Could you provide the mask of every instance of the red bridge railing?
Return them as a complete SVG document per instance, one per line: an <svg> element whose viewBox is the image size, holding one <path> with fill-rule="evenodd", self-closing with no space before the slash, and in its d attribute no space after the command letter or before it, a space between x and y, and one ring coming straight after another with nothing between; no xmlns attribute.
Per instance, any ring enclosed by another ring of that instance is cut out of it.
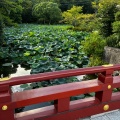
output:
<svg viewBox="0 0 120 120"><path fill-rule="evenodd" d="M79 118L83 118L89 116L100 113L113 110L118 109L120 108L120 92L112 93L113 88L119 88L120 86L120 76L112 76L113 72L117 70L120 70L120 65L111 65L107 66L101 66L88 68L84 68L67 70L53 72L37 74L35 75L31 75L19 77L15 77L10 79L9 80L0 82L0 120L75 120ZM42 81L54 79L59 78L63 78L67 77L74 76L89 74L93 74L94 73L98 74L98 79L91 80L79 82L70 83L59 85L41 88L36 89L28 90L21 92L12 93L11 90L11 86L28 83ZM16 108L34 104L48 101L52 101L53 100L54 101L54 105L49 106L28 111L14 114L15 107ZM95 97L93 97L72 101L70 101L70 97L82 94L91 93L91 92L95 92Z"/></svg>

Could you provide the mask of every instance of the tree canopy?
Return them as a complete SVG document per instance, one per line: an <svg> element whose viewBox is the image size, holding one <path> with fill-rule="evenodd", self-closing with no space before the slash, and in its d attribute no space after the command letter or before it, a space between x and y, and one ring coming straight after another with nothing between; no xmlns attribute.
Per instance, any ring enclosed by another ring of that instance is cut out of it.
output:
<svg viewBox="0 0 120 120"><path fill-rule="evenodd" d="M64 17L64 21L69 24L72 24L73 26L77 26L78 24L79 17L81 12L82 14L82 7L80 6L73 6L71 9L64 12L63 12L62 16Z"/></svg>
<svg viewBox="0 0 120 120"><path fill-rule="evenodd" d="M0 9L1 15L5 24L8 25L12 25L13 21L15 23L21 23L22 18L21 13L22 15L22 6L19 4L21 4L20 0L15 1L13 0L1 0L0 3Z"/></svg>
<svg viewBox="0 0 120 120"><path fill-rule="evenodd" d="M40 3L35 5L33 9L33 15L37 17L38 22L43 23L49 23L49 24L58 22L61 18L61 10L59 8L57 3L49 2L42 2Z"/></svg>

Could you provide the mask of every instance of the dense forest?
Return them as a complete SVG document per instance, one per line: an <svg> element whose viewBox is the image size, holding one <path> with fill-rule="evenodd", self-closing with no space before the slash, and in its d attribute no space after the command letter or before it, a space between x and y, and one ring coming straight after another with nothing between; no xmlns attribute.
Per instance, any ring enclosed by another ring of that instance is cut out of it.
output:
<svg viewBox="0 0 120 120"><path fill-rule="evenodd" d="M0 3L0 15L2 18L6 26L7 25L13 25L13 23L57 23L62 19L61 12L63 12L71 8L73 5L78 6L83 6L83 13L94 13L94 10L92 6L92 2L96 0L1 0Z"/></svg>

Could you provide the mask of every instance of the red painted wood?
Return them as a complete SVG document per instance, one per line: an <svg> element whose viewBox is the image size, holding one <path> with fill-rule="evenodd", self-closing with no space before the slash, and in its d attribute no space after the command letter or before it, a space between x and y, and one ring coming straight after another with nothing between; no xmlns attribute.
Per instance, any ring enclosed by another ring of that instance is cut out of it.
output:
<svg viewBox="0 0 120 120"><path fill-rule="evenodd" d="M0 86L0 93L5 92L9 90L9 85L4 85Z"/></svg>
<svg viewBox="0 0 120 120"><path fill-rule="evenodd" d="M99 81L97 80L90 80L92 81L87 82L89 81L77 82L73 83L65 84L54 86L47 87L43 88L36 89L23 91L24 92L19 92L12 94L12 102L16 103L16 106L17 108L22 107L28 105L37 103L42 102L53 100L64 98L66 98L72 96L78 95L91 92L101 91L107 89L107 84L105 85Z"/></svg>
<svg viewBox="0 0 120 120"><path fill-rule="evenodd" d="M7 119L12 120L14 120L14 111L15 107L13 103L11 101L11 92L9 86L4 86L4 85L0 87L0 120L9 120ZM2 108L4 105L8 107L7 110L3 110Z"/></svg>
<svg viewBox="0 0 120 120"><path fill-rule="evenodd" d="M103 109L104 105L107 105L105 103L101 103L101 104L89 107L87 107L83 109L78 109L69 111L65 113L65 112L60 114L48 116L43 118L38 119L38 118L34 120L75 120L75 119L88 117L95 114L106 112L108 112L108 111L104 111ZM117 109L119 109L120 107L119 108L120 104L120 101L111 102L113 101L107 103L110 107L109 111Z"/></svg>
<svg viewBox="0 0 120 120"><path fill-rule="evenodd" d="M32 75L17 77L11 78L10 80L6 81L0 82L0 86L5 84L7 85L9 84L11 86L15 85L28 83L33 82L48 80L53 79L59 78L63 78L67 77L80 75L89 74L104 72L107 70L111 69L114 70L120 70L120 64L119 64L117 65L116 65L108 67L99 66L97 67L81 68L68 70L57 71L53 72L43 73Z"/></svg>
<svg viewBox="0 0 120 120"><path fill-rule="evenodd" d="M112 73L113 75L113 69L108 69L110 70L106 70L105 72L98 74L98 80L99 80L104 83L109 83L107 84L112 86L113 82L113 78ZM95 98L96 97L97 98L102 102L106 102L111 100L112 92L112 88L110 89L105 89L107 90L96 92ZM108 86L106 87L108 88Z"/></svg>
<svg viewBox="0 0 120 120"><path fill-rule="evenodd" d="M55 107L57 112L64 112L69 110L70 98L64 98L56 100L54 102Z"/></svg>
<svg viewBox="0 0 120 120"><path fill-rule="evenodd" d="M25 112L16 114L16 116L17 120L27 120L23 118L28 118L28 119L34 116L30 114L32 113L35 114L35 118L39 117L43 117L57 114L57 112L55 108L53 107L55 106L47 106L49 107L40 108L33 110L32 110ZM76 109L83 108L99 104L99 101L95 100L95 98L89 98L82 100L78 100L70 102L70 110L69 111ZM63 111L62 113L64 113Z"/></svg>
<svg viewBox="0 0 120 120"><path fill-rule="evenodd" d="M2 103L10 101L11 99L9 92L5 93L0 93L0 103Z"/></svg>
<svg viewBox="0 0 120 120"><path fill-rule="evenodd" d="M43 117L51 115L57 114L56 109L55 110L54 105L46 107L45 107L32 110L28 111L15 114L15 120L28 120L32 118L36 118Z"/></svg>
<svg viewBox="0 0 120 120"><path fill-rule="evenodd" d="M11 101L11 92L9 88L9 86L5 85L1 86L0 87L0 103L4 102L8 102Z"/></svg>
<svg viewBox="0 0 120 120"><path fill-rule="evenodd" d="M42 102L53 100L55 100L55 109L54 106L50 106L45 108L42 108L32 111L16 114L15 120L65 120L69 118L69 120L73 120L79 118L86 117L95 114L103 112L103 107L106 103L110 105L110 110L118 109L120 105L120 93L116 93L112 94L112 88L116 88L120 87L120 76L115 77L113 78L112 74L114 70L120 70L120 63L119 65L115 65L110 67L105 67L101 66L89 68L84 68L68 70L59 71L46 73L43 73L35 75L24 76L20 77L12 78L8 81L0 82L0 109L4 104L9 106L9 110L5 111L0 110L0 120L9 118L10 120L14 120L14 109L17 108L37 103ZM33 82L48 80L73 76L87 74L91 74L94 73L100 73L98 77L99 80L86 81L73 83L66 84L54 86L32 90L21 92L11 94L9 87L9 86L26 83ZM96 92L95 98L83 99L84 100L74 101L70 102L70 106L69 104L69 100L71 96L79 95L82 94L89 93L91 92ZM113 87L110 89L108 89L108 85L110 85ZM12 96L12 101L11 99ZM4 115L6 114L7 116Z"/></svg>
<svg viewBox="0 0 120 120"><path fill-rule="evenodd" d="M99 74L98 75L98 80L99 80L104 83L113 83L113 76L112 78L113 71L113 67L112 69L106 70L106 71Z"/></svg>
<svg viewBox="0 0 120 120"><path fill-rule="evenodd" d="M112 92L112 90L107 90L109 91L100 91L96 93L95 97L97 98L102 102L106 102L111 100Z"/></svg>
<svg viewBox="0 0 120 120"><path fill-rule="evenodd" d="M1 113L0 111L0 120L15 120L14 115L14 111L4 111L4 113Z"/></svg>
<svg viewBox="0 0 120 120"><path fill-rule="evenodd" d="M108 69L104 72L102 73L106 76L112 75L112 74L114 70L114 68L110 68L112 69Z"/></svg>
<svg viewBox="0 0 120 120"><path fill-rule="evenodd" d="M116 76L114 77L113 78L113 83L112 87L115 88L120 88L120 76Z"/></svg>
<svg viewBox="0 0 120 120"><path fill-rule="evenodd" d="M100 73L99 75L98 73L98 80L99 80L104 83L112 83L113 81L113 77L109 76L104 76L104 75Z"/></svg>
<svg viewBox="0 0 120 120"><path fill-rule="evenodd" d="M70 102L70 110L65 112L57 113L55 110L54 106L50 106L46 107L33 110L21 113L16 114L16 117L15 115L16 120L26 120L32 117L33 118L35 119L33 120L74 120L80 118L82 118L96 114L104 112L108 112L103 110L104 105L108 104L110 108L108 111L109 111L113 110L118 109L120 108L120 97L119 98L119 99L117 98L118 94L117 93L113 93L112 97L112 101L110 101L106 103L101 103L96 99L94 97L90 98L87 98L83 100L78 100ZM119 92L119 96L120 96L120 94Z"/></svg>

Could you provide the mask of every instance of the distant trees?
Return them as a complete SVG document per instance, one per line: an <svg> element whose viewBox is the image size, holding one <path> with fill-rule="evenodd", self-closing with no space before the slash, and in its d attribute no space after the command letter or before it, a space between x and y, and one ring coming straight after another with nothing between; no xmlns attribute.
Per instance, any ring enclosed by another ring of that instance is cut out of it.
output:
<svg viewBox="0 0 120 120"><path fill-rule="evenodd" d="M72 5L79 6L83 6L83 13L93 13L92 3L91 0L59 0L60 8L62 11L65 11L72 8L74 6Z"/></svg>
<svg viewBox="0 0 120 120"><path fill-rule="evenodd" d="M3 21L1 13L0 14L0 46L1 46L4 40L3 33Z"/></svg>
<svg viewBox="0 0 120 120"><path fill-rule="evenodd" d="M19 1L17 0L18 1L10 0L0 0L0 9L1 15L5 24L8 25L13 25L15 23L21 23L22 17L21 18L22 10L22 6L21 6Z"/></svg>
<svg viewBox="0 0 120 120"><path fill-rule="evenodd" d="M33 15L38 19L36 20L40 23L45 23L43 24L48 23L49 23L49 24L58 22L61 18L61 10L59 8L57 3L49 2L42 2L38 4L36 4L33 8Z"/></svg>
<svg viewBox="0 0 120 120"><path fill-rule="evenodd" d="M73 6L71 9L66 11L62 13L63 18L64 16L64 21L69 24L73 25L74 27L78 26L79 22L79 17L81 12L82 14L82 7L80 6Z"/></svg>
<svg viewBox="0 0 120 120"><path fill-rule="evenodd" d="M38 14L35 13L35 10L37 13L36 7L38 10L38 5L43 4L45 1L46 3L46 4L50 6L51 3L51 9L49 8L48 10L52 11L54 13L49 13L49 15L46 19L48 20L44 21L43 19L42 21L39 15L39 22L41 22L42 24L43 21L47 23L52 23L58 22L58 21L61 17L61 11L63 12L68 10L69 9L70 9L74 6L72 5L78 6L82 6L83 8L83 13L89 13L93 12L92 3L92 1L96 1L94 0L62 0L0 0L0 9L3 20L6 26L7 25L13 25L15 23L22 23L20 22L27 23L35 23L38 18L37 16ZM39 11L41 14L41 15L43 14ZM39 9L40 10L43 8ZM47 14L46 17L48 14L47 12ZM46 18L42 18L44 19ZM55 4L52 4L53 3ZM55 10L57 11L54 11ZM32 14L33 13L35 14ZM50 22L47 22L48 21Z"/></svg>
<svg viewBox="0 0 120 120"><path fill-rule="evenodd" d="M99 3L97 15L99 19L100 26L99 27L100 34L101 34L105 37L107 37L111 35L112 33L112 24L115 20L115 14L117 11L117 7L116 7L118 3L118 1L116 0L101 0Z"/></svg>
<svg viewBox="0 0 120 120"><path fill-rule="evenodd" d="M66 11L62 13L62 15L64 19L63 20L64 22L72 25L73 26L75 27L73 28L74 30L87 31L91 31L93 27L92 26L93 23L90 21L93 21L95 19L95 15L93 14L83 14L82 10L84 8L80 6L73 6L71 9Z"/></svg>
<svg viewBox="0 0 120 120"><path fill-rule="evenodd" d="M22 13L22 22L26 23L30 23L34 21L34 19L32 13L32 9L35 3L34 4L32 0L23 0L21 4L23 10Z"/></svg>

